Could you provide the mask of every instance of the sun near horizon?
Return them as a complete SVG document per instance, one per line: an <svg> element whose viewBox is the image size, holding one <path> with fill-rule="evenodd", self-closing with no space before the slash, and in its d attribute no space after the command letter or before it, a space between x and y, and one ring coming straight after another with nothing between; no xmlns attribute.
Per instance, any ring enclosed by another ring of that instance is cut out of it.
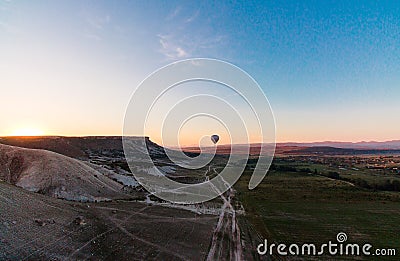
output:
<svg viewBox="0 0 400 261"><path fill-rule="evenodd" d="M45 132L43 130L35 128L18 128L20 129L16 129L13 131L8 135L6 136L44 136L45 134Z"/></svg>

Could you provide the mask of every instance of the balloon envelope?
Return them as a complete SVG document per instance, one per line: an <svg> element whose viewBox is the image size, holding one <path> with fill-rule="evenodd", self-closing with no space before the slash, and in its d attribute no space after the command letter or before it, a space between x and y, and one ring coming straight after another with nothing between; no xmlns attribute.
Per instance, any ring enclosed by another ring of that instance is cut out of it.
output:
<svg viewBox="0 0 400 261"><path fill-rule="evenodd" d="M212 135L211 138L212 141L215 145L219 140L219 136L217 135Z"/></svg>

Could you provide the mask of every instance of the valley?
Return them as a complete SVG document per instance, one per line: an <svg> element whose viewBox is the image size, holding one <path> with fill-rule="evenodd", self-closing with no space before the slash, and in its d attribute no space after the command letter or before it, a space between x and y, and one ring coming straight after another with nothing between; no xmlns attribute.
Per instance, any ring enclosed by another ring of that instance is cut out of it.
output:
<svg viewBox="0 0 400 261"><path fill-rule="evenodd" d="M400 197L398 189L400 156L396 152L377 154L350 154L341 150L313 148L279 147L267 177L257 188L248 191L247 186L258 157L252 154L247 162L245 171L234 187L213 200L199 204L187 205L174 204L161 200L145 191L133 176L125 159L121 139L117 137L39 137L21 138L0 138L0 206L0 259L24 260L63 260L67 259L124 260L282 260L281 256L262 256L257 253L257 245L267 239L273 242L298 242L305 241L321 243L334 239L337 232L344 231L355 242L370 242L376 247L398 247ZM148 175L160 173L173 180L189 184L203 182L213 178L225 167L228 158L226 153L217 154L207 166L192 170L175 165L167 156L164 148L145 138L154 167L144 160L143 151L138 151L134 159L137 171L147 171ZM199 155L192 147L185 152L190 158ZM333 260L331 256L320 256L319 259ZM132 137L133 144L144 140ZM253 152L257 150L257 146L253 146Z"/></svg>

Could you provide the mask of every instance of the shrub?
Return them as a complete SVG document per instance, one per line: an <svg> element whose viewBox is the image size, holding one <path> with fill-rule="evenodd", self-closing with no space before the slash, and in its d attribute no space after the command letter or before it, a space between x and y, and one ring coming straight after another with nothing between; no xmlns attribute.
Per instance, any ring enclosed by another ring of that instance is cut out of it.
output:
<svg viewBox="0 0 400 261"><path fill-rule="evenodd" d="M331 171L328 173L328 177L334 179L340 179L340 176L338 172Z"/></svg>

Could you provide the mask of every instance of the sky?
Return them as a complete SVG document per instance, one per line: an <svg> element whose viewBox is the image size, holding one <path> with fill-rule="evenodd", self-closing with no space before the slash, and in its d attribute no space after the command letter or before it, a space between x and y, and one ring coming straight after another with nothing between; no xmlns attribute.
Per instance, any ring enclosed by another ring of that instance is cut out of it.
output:
<svg viewBox="0 0 400 261"><path fill-rule="evenodd" d="M268 98L276 120L276 138L278 142L293 141L301 142L320 141L379 141L400 139L399 105L400 91L400 4L396 1L163 1L9 1L0 0L0 135L33 134L79 136L90 135L122 135L124 116L130 98L135 89L148 75L163 66L179 60L202 57L220 59L240 67L256 80ZM195 144L197 136L190 139L190 127L186 126L184 144Z"/></svg>

